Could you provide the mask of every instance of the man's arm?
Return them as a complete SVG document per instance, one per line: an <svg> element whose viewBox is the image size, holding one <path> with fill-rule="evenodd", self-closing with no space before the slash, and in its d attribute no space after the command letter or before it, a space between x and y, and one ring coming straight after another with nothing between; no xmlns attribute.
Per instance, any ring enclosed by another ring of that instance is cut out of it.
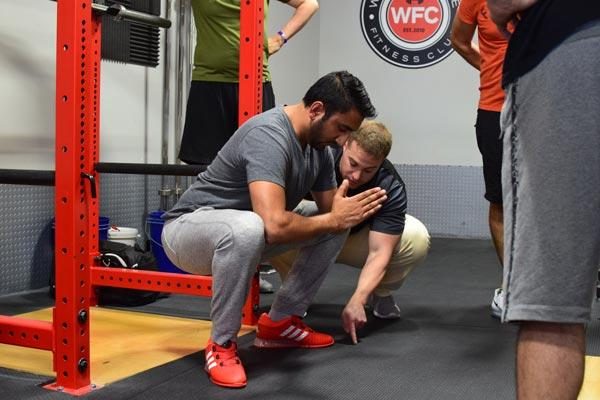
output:
<svg viewBox="0 0 600 400"><path fill-rule="evenodd" d="M488 7L490 12L491 19L495 22L501 32L503 32L508 38L510 35L508 28L508 24L517 20L517 14L529 8L539 0L487 0Z"/></svg>
<svg viewBox="0 0 600 400"><path fill-rule="evenodd" d="M365 324L367 320L364 307L367 302L370 295L377 286L382 280L395 248L401 239L401 235L392 235L373 231L369 231L369 251L368 256L360 274L356 289L342 312L342 321L344 329L351 337L354 344L357 343L356 329L360 328Z"/></svg>
<svg viewBox="0 0 600 400"><path fill-rule="evenodd" d="M457 52L463 58L471 65L478 70L480 70L481 57L480 56L479 46L473 42L473 38L476 27L476 24L469 24L462 21L457 14L454 19L451 32L451 40L452 46Z"/></svg>
<svg viewBox="0 0 600 400"><path fill-rule="evenodd" d="M269 56L280 50L286 40L291 39L294 35L300 31L316 12L319 7L317 0L279 0L295 8L294 14L280 30L284 36L282 36L278 33L273 35L268 38L268 46Z"/></svg>
<svg viewBox="0 0 600 400"><path fill-rule="evenodd" d="M379 188L371 189L351 197L346 197L348 183L345 179L333 197L331 212L310 217L301 216L291 211L285 210L285 193L284 188L274 183L265 181L254 181L249 184L250 195L253 209L263 220L265 227L265 234L266 242L270 244L284 243L307 240L319 234L346 230L368 218L381 208L381 204L386 200L385 191Z"/></svg>

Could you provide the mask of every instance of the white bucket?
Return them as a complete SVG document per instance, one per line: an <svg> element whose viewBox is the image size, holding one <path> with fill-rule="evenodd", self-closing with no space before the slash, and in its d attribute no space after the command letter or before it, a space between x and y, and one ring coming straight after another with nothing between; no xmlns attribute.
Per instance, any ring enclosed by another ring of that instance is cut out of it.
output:
<svg viewBox="0 0 600 400"><path fill-rule="evenodd" d="M137 228L123 227L111 226L108 232L108 240L112 241L126 244L131 246L135 246L137 239L139 236Z"/></svg>

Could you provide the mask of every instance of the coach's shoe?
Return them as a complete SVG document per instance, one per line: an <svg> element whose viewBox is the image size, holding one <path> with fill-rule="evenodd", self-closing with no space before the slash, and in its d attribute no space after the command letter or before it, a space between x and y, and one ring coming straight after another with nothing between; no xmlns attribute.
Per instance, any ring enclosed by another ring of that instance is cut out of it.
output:
<svg viewBox="0 0 600 400"><path fill-rule="evenodd" d="M505 294L501 288L497 288L494 292L494 296L490 308L490 313L492 317L500 319L502 315L504 307L505 299Z"/></svg>
<svg viewBox="0 0 600 400"><path fill-rule="evenodd" d="M372 296L372 303L373 313L375 317L383 319L397 319L401 318L401 312L399 307L396 303L392 295L381 297L374 294Z"/></svg>
<svg viewBox="0 0 600 400"><path fill-rule="evenodd" d="M292 316L276 322L272 321L267 313L263 313L259 318L254 346L261 348L287 348L291 347L314 348L328 347L334 344L334 338L327 334L316 332L303 323L299 316Z"/></svg>
<svg viewBox="0 0 600 400"><path fill-rule="evenodd" d="M205 357L206 361L205 368L210 380L217 385L232 388L241 388L246 386L247 382L245 371L237 352L237 343L228 340L228 347L218 345L209 339L205 351Z"/></svg>
<svg viewBox="0 0 600 400"><path fill-rule="evenodd" d="M260 293L266 294L273 293L274 291L274 286L270 282L265 279L261 277L259 277L259 289Z"/></svg>

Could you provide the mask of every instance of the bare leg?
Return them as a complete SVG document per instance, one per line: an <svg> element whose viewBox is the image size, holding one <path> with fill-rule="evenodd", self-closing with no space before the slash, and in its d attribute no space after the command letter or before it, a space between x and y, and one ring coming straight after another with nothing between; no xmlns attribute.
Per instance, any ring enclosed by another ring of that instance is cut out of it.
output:
<svg viewBox="0 0 600 400"><path fill-rule="evenodd" d="M503 211L503 205L500 203L490 203L489 210L489 225L492 238L496 251L498 257L500 261L501 265L503 265L504 243Z"/></svg>
<svg viewBox="0 0 600 400"><path fill-rule="evenodd" d="M585 330L583 324L566 324L535 322L521 322L517 348L517 399L522 400L542 399L547 400L576 400L582 384L584 368L585 340Z"/></svg>

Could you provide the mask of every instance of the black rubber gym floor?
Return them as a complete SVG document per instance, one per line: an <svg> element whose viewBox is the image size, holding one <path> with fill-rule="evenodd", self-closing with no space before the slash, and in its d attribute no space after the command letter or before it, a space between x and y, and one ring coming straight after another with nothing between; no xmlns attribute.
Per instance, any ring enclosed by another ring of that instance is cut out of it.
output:
<svg viewBox="0 0 600 400"><path fill-rule="evenodd" d="M302 400L327 399L444 399L477 400L510 399L515 397L514 372L515 326L503 325L489 316L489 306L494 288L500 284L501 274L491 243L485 240L433 239L430 254L424 264L417 268L395 295L404 317L396 321L381 321L370 316L367 327L360 332L360 343L353 346L341 327L339 316L354 287L359 271L342 265L334 266L309 310L306 322L311 327L331 333L336 337L336 346L324 349L260 350L252 347L253 334L240 338L240 353L245 365L249 382L245 389L223 389L210 383L203 371L203 351L110 385L84 396L90 399L295 399ZM0 369L0 391L4 399L53 399L68 398L65 394L50 392L39 387L47 378ZM208 314L208 299L180 296L173 296L134 310L205 319ZM52 305L45 291L0 297L0 314L17 314ZM594 318L588 329L588 355L600 355L600 312L595 304ZM274 295L261 295L261 307L266 311ZM265 276L275 284L279 283L276 274Z"/></svg>

